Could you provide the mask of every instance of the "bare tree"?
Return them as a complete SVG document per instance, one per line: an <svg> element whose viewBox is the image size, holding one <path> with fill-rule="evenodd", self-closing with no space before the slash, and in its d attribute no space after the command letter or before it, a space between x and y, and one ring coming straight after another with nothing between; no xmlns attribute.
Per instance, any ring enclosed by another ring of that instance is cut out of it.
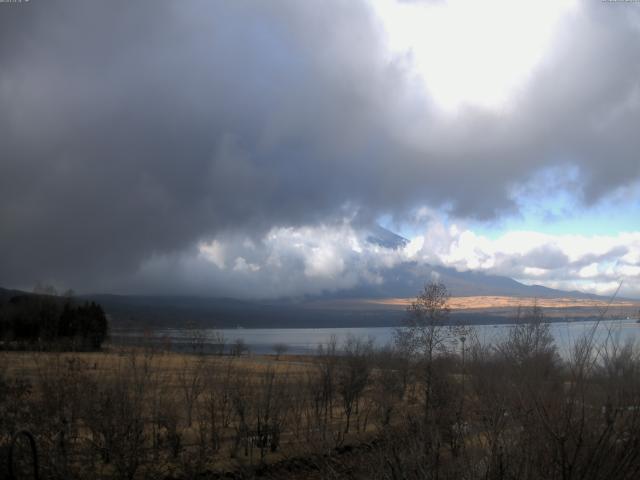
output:
<svg viewBox="0 0 640 480"><path fill-rule="evenodd" d="M276 355L276 360L279 360L281 355L285 354L289 349L288 345L284 343L275 343L272 348Z"/></svg>
<svg viewBox="0 0 640 480"><path fill-rule="evenodd" d="M369 380L372 363L372 358L373 343L371 339L367 340L360 339L350 335L345 342L343 359L341 367L338 371L337 380L337 387L343 401L343 407L346 419L345 433L349 433L351 416L354 410L358 410L360 398Z"/></svg>
<svg viewBox="0 0 640 480"><path fill-rule="evenodd" d="M535 301L532 306L525 309L518 307L515 317L515 324L509 331L506 342L498 346L503 354L517 366L525 368L532 363L536 363L536 370L543 373L553 366L557 359L557 351L549 324L545 322L544 315L541 307ZM544 367L544 372L541 372L541 367Z"/></svg>
<svg viewBox="0 0 640 480"><path fill-rule="evenodd" d="M275 371L270 367L261 374L260 378L260 382L256 390L255 407L254 442L260 450L260 458L263 460L268 448L272 453L278 450L280 442L280 436L285 424L286 414L287 410L286 406L288 395L286 387L288 382L286 374L277 376Z"/></svg>
<svg viewBox="0 0 640 480"><path fill-rule="evenodd" d="M241 338L237 338L234 343L231 347L231 354L234 356L241 356L245 353L249 353L249 349L245 341Z"/></svg>
<svg viewBox="0 0 640 480"><path fill-rule="evenodd" d="M218 452L222 444L223 432L230 424L234 409L232 402L232 392L233 380L237 373L233 364L233 357L229 357L224 364L209 365L204 371L204 382L203 401L199 403L201 430L205 427L207 431L202 431L201 440L206 441L210 450L214 453Z"/></svg>
<svg viewBox="0 0 640 480"><path fill-rule="evenodd" d="M198 328L195 323L189 322L186 328L186 336L187 341L192 353L200 354L204 353L205 346L207 341L204 331Z"/></svg>
<svg viewBox="0 0 640 480"><path fill-rule="evenodd" d="M215 354L219 355L223 355L224 353L226 343L226 339L222 331L217 329L213 329L213 330L210 334L209 339L213 347Z"/></svg>
<svg viewBox="0 0 640 480"><path fill-rule="evenodd" d="M316 418L321 428L323 439L324 439L329 420L333 415L333 402L335 394L335 387L337 363L337 338L333 334L326 345L320 344L317 351L317 357L318 373L313 382L309 384L313 392Z"/></svg>
<svg viewBox="0 0 640 480"><path fill-rule="evenodd" d="M450 309L448 305L451 296L443 283L433 281L426 284L422 290L408 308L403 327L398 328L395 332L396 346L420 358L424 363L424 404L425 422L429 421L432 405L434 372L433 367L435 354L448 352L457 339L464 334L465 328L460 326L453 325L450 321Z"/></svg>
<svg viewBox="0 0 640 480"><path fill-rule="evenodd" d="M381 428L387 427L390 423L392 414L400 402L402 401L408 380L408 359L398 351L389 346L375 352L375 363L376 371L373 377L373 383L372 396L378 410L378 417Z"/></svg>
<svg viewBox="0 0 640 480"><path fill-rule="evenodd" d="M185 356L182 360L182 364L177 374L177 380L180 388L183 394L184 402L186 410L186 423L191 428L193 415L194 406L203 392L204 388L204 382L203 375L206 365L206 358L202 355L196 355L194 356Z"/></svg>
<svg viewBox="0 0 640 480"><path fill-rule="evenodd" d="M150 365L146 360L140 362L135 354L131 354L118 368L112 378L88 379L84 382L85 407L84 418L86 426L92 437L92 442L100 454L104 462L113 464L120 479L134 479L137 469L145 462L144 445L146 436L144 425L144 404L147 391Z"/></svg>

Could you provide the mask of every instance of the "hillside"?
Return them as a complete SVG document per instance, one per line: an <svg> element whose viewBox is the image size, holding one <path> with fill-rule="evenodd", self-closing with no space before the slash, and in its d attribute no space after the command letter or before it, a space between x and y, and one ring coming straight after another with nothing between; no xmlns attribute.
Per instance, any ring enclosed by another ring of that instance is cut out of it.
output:
<svg viewBox="0 0 640 480"><path fill-rule="evenodd" d="M246 328L355 327L391 326L400 324L407 306L423 284L417 278L431 278L436 274L452 293L451 304L453 318L464 323L500 323L509 322L517 306L529 305L536 301L544 308L546 316L552 320L570 318L595 318L606 306L609 299L579 292L568 292L537 286L528 286L509 278L473 272L461 272L441 267L418 267L414 265L404 265L402 279L383 287L353 290L294 299L258 300L189 296L151 296L98 294L82 295L81 299L95 302L103 306L113 326L118 328L171 327L199 326L233 328L240 326ZM635 316L640 305L638 301L617 298L607 314L618 317ZM0 289L0 303L24 291Z"/></svg>

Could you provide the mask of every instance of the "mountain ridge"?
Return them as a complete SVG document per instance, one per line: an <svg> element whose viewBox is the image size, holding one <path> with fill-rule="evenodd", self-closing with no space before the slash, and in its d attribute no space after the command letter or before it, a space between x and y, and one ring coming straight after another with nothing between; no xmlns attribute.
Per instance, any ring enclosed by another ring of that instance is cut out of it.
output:
<svg viewBox="0 0 640 480"><path fill-rule="evenodd" d="M399 325L405 314L404 308L371 300L414 298L429 280L443 281L453 297L504 297L528 299L575 299L590 300L604 305L610 298L576 291L569 292L536 285L526 285L511 278L472 271L461 272L449 267L420 265L416 262L406 262L393 268L384 285L368 285L340 291L326 291L318 295L272 299L256 299L187 295L124 295L105 293L84 294L77 297L80 301L95 301L102 305L116 327L134 328L155 327L184 327L192 324L200 326L269 328L276 327L367 327ZM504 323L513 314L512 307L483 308L452 312L458 320L470 323ZM7 301L12 296L32 293L0 288L0 302ZM571 309L576 316L592 315L584 307Z"/></svg>

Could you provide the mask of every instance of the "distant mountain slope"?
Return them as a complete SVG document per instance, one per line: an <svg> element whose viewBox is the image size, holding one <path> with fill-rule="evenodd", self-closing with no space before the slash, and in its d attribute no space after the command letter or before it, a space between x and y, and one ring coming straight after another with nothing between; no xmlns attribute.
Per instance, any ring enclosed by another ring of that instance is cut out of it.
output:
<svg viewBox="0 0 640 480"><path fill-rule="evenodd" d="M30 293L19 290L11 289L0 288L0 304L2 304L9 301L12 297L23 295L29 295Z"/></svg>
<svg viewBox="0 0 640 480"><path fill-rule="evenodd" d="M382 285L362 286L336 293L327 293L322 297L329 298L366 298L409 297L413 296L421 289L425 282L433 279L442 281L453 296L474 296L481 295L506 296L556 298L560 297L571 298L593 298L593 295L589 295L576 291L567 292L538 285L526 285L508 277L472 271L458 271L454 268L409 262L405 262L390 269L385 269L383 276L385 281ZM372 244L396 250L404 248L408 244L409 240L377 224L373 224L367 231L365 237L366 241Z"/></svg>
<svg viewBox="0 0 640 480"><path fill-rule="evenodd" d="M240 327L247 328L329 327L382 326L397 325L405 313L401 310L369 305L365 309L335 308L329 305L314 306L311 302L295 300L265 301L247 301L223 298L191 297L89 295L84 298L96 301L104 307L115 327L137 328L148 327L166 327L179 328L188 326L230 328Z"/></svg>
<svg viewBox="0 0 640 480"><path fill-rule="evenodd" d="M406 262L385 271L384 276L385 280L383 284L362 286L338 292L328 292L322 295L323 298L370 298L413 297L424 285L426 281L437 280L443 282L452 296L475 296L482 295L555 298L563 297L568 298L604 298L576 291L566 291L554 289L538 285L526 285L508 277L488 274L481 272L465 271L461 272L449 267L427 265L414 262Z"/></svg>
<svg viewBox="0 0 640 480"><path fill-rule="evenodd" d="M398 324L404 315L404 310L365 301L369 299L413 298L421 289L431 279L441 281L446 285L452 296L495 296L533 298L568 298L606 300L606 298L577 292L569 292L552 289L537 285L525 285L510 278L477 272L459 272L452 268L419 264L415 262L407 262L385 271L383 284L366 286L302 298L265 301L187 296L153 296L97 294L81 296L80 299L93 300L102 305L115 326L132 327L185 327L192 323L201 326L237 327L329 327L352 326L382 326ZM504 308L496 317L496 309L479 313L454 313L468 321L485 323L505 321L507 312ZM404 245L402 238L381 228L368 241L384 243L400 248ZM0 288L0 303L25 292Z"/></svg>
<svg viewBox="0 0 640 480"><path fill-rule="evenodd" d="M126 326L144 325L185 326L190 323L223 327L329 327L352 326L380 326L397 325L405 315L404 308L392 308L383 303L367 302L367 299L413 298L429 280L436 279L445 283L452 296L494 296L530 298L565 298L606 300L606 298L577 292L567 292L534 285L528 286L507 277L491 275L475 272L459 272L451 268L405 263L385 273L385 284L358 288L295 299L265 300L243 300L224 298L176 296L138 296L92 295L87 297L103 305L116 324ZM472 323L504 322L512 309L503 308L472 312L454 312L456 316Z"/></svg>
<svg viewBox="0 0 640 480"><path fill-rule="evenodd" d="M399 325L406 314L405 306L396 303L366 299L344 299L312 298L293 300L265 301L248 301L214 298L93 295L85 297L101 304L109 315L114 327L137 328L149 327L154 328L178 328L190 326L228 328L242 327L247 328L306 328L371 327ZM473 324L511 322L516 308L511 305L504 306L473 308L452 311L452 317L457 321ZM601 300L598 305L567 308L556 307L545 309L545 314L551 321L567 318L595 318L606 303ZM536 297L522 297L526 305ZM616 306L614 315L622 315ZM635 312L640 304L630 309Z"/></svg>
<svg viewBox="0 0 640 480"><path fill-rule="evenodd" d="M369 230L366 235L366 240L370 243L387 248L396 249L406 246L409 242L409 240L375 223Z"/></svg>

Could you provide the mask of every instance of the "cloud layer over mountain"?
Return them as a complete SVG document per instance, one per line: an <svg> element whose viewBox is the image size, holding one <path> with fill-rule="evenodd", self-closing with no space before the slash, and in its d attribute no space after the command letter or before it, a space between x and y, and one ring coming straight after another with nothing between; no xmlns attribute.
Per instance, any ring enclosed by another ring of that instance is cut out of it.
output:
<svg viewBox="0 0 640 480"><path fill-rule="evenodd" d="M273 229L257 241L238 235L222 236L210 243L202 243L198 250L177 255L157 256L147 261L135 276L122 280L122 292L209 294L213 291L222 296L254 298L275 298L295 295L337 293L343 290L356 291L361 295L386 293L390 296L415 294L403 286L417 284L416 291L423 282L431 279L430 267L447 267L462 271L469 270L514 278L529 284L536 284L564 290L577 290L604 295L612 293L622 281L621 294L640 298L640 233L623 233L613 236L552 235L523 231L513 231L493 240L457 225L447 225L437 219L431 219L428 229L405 243L398 243L395 248L378 244L367 230L357 229L346 223L310 227Z"/></svg>
<svg viewBox="0 0 640 480"><path fill-rule="evenodd" d="M495 221L523 210L519 198L531 178L548 167L572 168L578 173L553 187L567 192L584 209L623 189L638 190L640 138L635 131L640 119L640 10L580 1L558 24L551 46L504 108L464 105L454 113L442 112L412 68L412 57L389 50L384 22L370 3L357 1L299 2L118 1L92 2L59 0L2 7L0 27L0 285L27 286L41 280L82 290L195 291L199 293L269 296L306 293L385 281L385 268L407 260L436 261L462 268L480 268L558 286L580 283L598 291L622 275L634 282L640 265L637 224L604 239L508 235L492 241L467 231L438 235L432 227L419 250L414 242L399 252L362 242L367 230L383 214L401 223L422 206L444 210L455 220Z"/></svg>

